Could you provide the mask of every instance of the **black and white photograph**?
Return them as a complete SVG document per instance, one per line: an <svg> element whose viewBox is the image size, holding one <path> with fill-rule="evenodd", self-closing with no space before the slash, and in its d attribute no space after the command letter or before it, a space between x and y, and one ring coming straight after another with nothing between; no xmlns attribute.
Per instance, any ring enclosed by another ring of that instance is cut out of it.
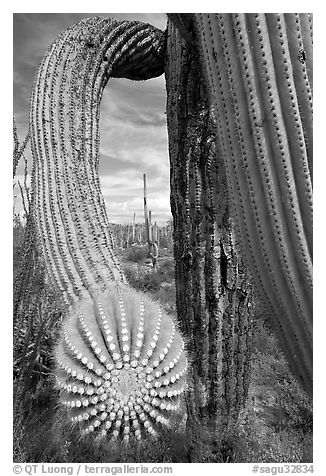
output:
<svg viewBox="0 0 326 476"><path fill-rule="evenodd" d="M80 474L110 472L117 464L121 473L136 472L178 473L178 463L249 463L247 474L289 472L313 474L313 286L312 263L313 244L312 197L313 157L313 13L23 13L13 12L13 120L11 140L13 151L12 221L13 227L13 468L15 474Z"/></svg>

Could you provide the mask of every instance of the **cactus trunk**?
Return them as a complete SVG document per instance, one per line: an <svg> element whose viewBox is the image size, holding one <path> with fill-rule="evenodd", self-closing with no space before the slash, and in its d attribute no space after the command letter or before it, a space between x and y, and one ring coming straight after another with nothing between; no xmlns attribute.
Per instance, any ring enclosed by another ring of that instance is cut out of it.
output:
<svg viewBox="0 0 326 476"><path fill-rule="evenodd" d="M188 405L192 408L188 424L192 425L194 419L213 422L220 435L228 433L236 422L240 410L246 400L249 382L250 368L252 301L251 286L248 274L242 266L235 241L233 226L230 218L224 165L216 138L215 124L209 109L197 56L179 34L173 24L169 22L168 31L166 77L171 189L171 205L174 223L174 239L177 313L184 333L187 337L189 354L192 362L192 377Z"/></svg>

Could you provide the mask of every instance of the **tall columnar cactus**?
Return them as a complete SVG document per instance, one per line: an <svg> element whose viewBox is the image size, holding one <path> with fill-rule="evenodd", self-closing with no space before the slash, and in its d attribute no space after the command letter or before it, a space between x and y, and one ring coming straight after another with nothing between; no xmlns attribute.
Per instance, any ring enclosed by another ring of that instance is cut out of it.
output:
<svg viewBox="0 0 326 476"><path fill-rule="evenodd" d="M249 266L262 302L279 338L292 370L310 393L312 386L312 16L307 14L172 14L170 16L186 39L197 48L217 126L217 141L225 164L232 216L243 253Z"/></svg>
<svg viewBox="0 0 326 476"><path fill-rule="evenodd" d="M37 237L49 276L59 292L67 311L62 337L57 349L57 378L63 401L70 409L73 421L79 425L84 433L100 429L100 435L117 436L121 431L125 440L129 439L130 423L136 439L141 436L141 423L149 434L155 435L158 423L169 424L171 412L179 410L178 399L185 386L184 381L187 363L182 340L175 325L156 304L128 289L114 251L114 243L108 227L108 219L98 179L100 102L104 87L111 76L140 80L161 75L164 69L164 33L151 26L137 22L129 22L98 18L90 18L82 21L63 32L50 47L44 57L38 71L31 98L30 126L33 157L33 222L37 227Z"/></svg>
<svg viewBox="0 0 326 476"><path fill-rule="evenodd" d="M215 125L208 104L196 53L180 35L174 25L168 22L166 77L171 188L171 205L174 222L174 249L178 316L189 343L188 350L192 361L189 405L194 407L192 412L202 425L206 417L214 423L220 436L232 429L247 396L250 373L251 334L253 306L250 280L241 263L229 214L225 170L216 139Z"/></svg>

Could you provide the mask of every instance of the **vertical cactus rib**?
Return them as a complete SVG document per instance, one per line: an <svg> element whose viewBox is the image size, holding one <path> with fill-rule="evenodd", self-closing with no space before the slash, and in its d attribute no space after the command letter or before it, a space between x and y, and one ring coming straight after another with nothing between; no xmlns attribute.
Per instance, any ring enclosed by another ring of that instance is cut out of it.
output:
<svg viewBox="0 0 326 476"><path fill-rule="evenodd" d="M283 99L280 95L285 92L285 88L277 88L281 82L274 74L273 55L276 51L269 42L269 34L265 20L265 16L255 15L255 21L257 28L257 32L253 31L253 35L258 34L259 44L255 43L253 50L265 67L259 84L262 90L261 96L266 102L265 110L272 112L266 116L266 126L270 126L269 133L264 135L271 138L271 153L266 165L270 165L271 174L274 168L275 187L270 198L271 208L274 227L274 235L278 248L278 257L284 264L286 283L295 301L296 309L305 326L311 312L311 299L312 275L311 264L305 231L303 227L303 220L307 223L308 228L313 224L308 220L311 215L311 210L305 216L303 208L298 205L298 196L307 198L307 190L300 187L301 183L294 175L293 170L300 169L300 165L296 164L293 168L290 159L291 155L298 153L289 142L289 137L293 134L291 121L292 117L296 120L298 116L287 117L287 107L282 107L282 98L285 104L289 104L291 98ZM272 190L268 181L264 186L264 190ZM307 336L309 336L309 321L306 328ZM305 287L300 286L302 281L306 281ZM291 253L294 248L298 253ZM269 196L265 194L268 203ZM291 310L293 304L289 303ZM303 157L302 163L307 158ZM279 265L276 261L275 268ZM303 168L307 165L305 161ZM270 35L273 37L273 30ZM292 246L287 245L292 242Z"/></svg>
<svg viewBox="0 0 326 476"><path fill-rule="evenodd" d="M273 162L273 156L279 152L275 149L268 153L268 143L264 140L264 136L255 122L255 118L263 116L259 110L259 103L255 104L254 98L259 98L259 91L255 89L253 77L250 78L250 45L248 41L247 50L243 49L242 42L241 47L246 67L248 66L249 73L245 73L248 78L248 88L251 105L252 114L251 118L252 122L252 127L256 127L256 134L258 147L265 142L266 148L261 158L262 167L258 161L259 170L255 172L249 169L250 176L259 176L259 172L263 180L264 180L262 190L268 191L261 199L266 201L269 205L269 212L273 220L268 219L264 225L264 217L259 215L259 208L257 221L263 224L262 230L265 234L267 241L270 232L268 228L270 220L274 226L272 232L274 233L275 241L279 246L278 252L276 252L275 265L272 260L270 265L274 266L274 272L277 277L277 282L280 283L278 270L279 268L278 257L282 257L282 262L285 264L281 268L285 269L288 286L293 286L293 294L295 295L296 286L292 284L295 279L300 279L300 275L296 269L293 260L291 261L291 255L284 243L287 231L286 223L282 216L282 206L277 186L278 182L282 183L284 172L289 173L286 166L282 169L279 174L273 172L273 167L269 167ZM239 28L239 37L244 38L247 29L245 23L242 29ZM277 99L272 96L270 101L272 109L276 107ZM273 125L279 115L279 110L273 113ZM262 96L267 95L271 88L267 86L268 90L264 91ZM283 180L284 185L283 189L284 191L289 181ZM259 48L262 52L264 58L268 56L262 48ZM298 303L298 311L302 308L303 304ZM265 158L269 154L271 159L267 162ZM300 280L296 285L300 292ZM280 162L284 157L281 150ZM280 210L279 214L275 214L275 210ZM276 123L275 127L278 132L279 128ZM251 200L256 200L254 195ZM293 206L290 211L293 213ZM245 41L240 38L240 42Z"/></svg>
<svg viewBox="0 0 326 476"><path fill-rule="evenodd" d="M264 17L256 15L254 29L255 35L255 25L260 44L255 50L258 57L258 67L262 67L263 79L261 83L263 96L267 98L273 114L267 117L267 121L273 119L271 123L275 130L274 135L278 146L284 145L282 157L279 161L275 160L276 168L278 172L278 179L282 187L282 191L285 197L284 206L290 206L289 218L293 217L294 221L290 227L294 246L301 251L298 258L303 258L302 264L302 271L312 285L312 273L304 259L305 255L312 254L312 191L302 126L300 118L299 105L297 101L291 62L288 66L289 51L286 47L286 34L282 28L284 21L281 15L266 15L267 24ZM271 38L270 51L266 52L262 45L262 38ZM281 69L275 68L274 65L281 63L285 66ZM286 83L287 88L277 86ZM269 73L275 69L275 76ZM285 129L287 134L281 133ZM277 168L280 162L281 167ZM274 148L274 157L276 152Z"/></svg>
<svg viewBox="0 0 326 476"><path fill-rule="evenodd" d="M313 15L308 13L309 14L299 14L300 24L300 30L298 34L302 37L304 56L302 56L302 51L300 51L300 61L304 60L306 66L308 78L309 86L310 84L311 91L313 91Z"/></svg>
<svg viewBox="0 0 326 476"><path fill-rule="evenodd" d="M41 139L41 135L42 129L39 120L40 103L43 96L36 78L32 92L30 116L31 142L33 158L33 171L35 178L35 186L33 189L33 202L34 222L38 225L37 232L39 245L41 244L44 259L47 264L48 271L52 281L63 295L64 302L68 302L65 293L65 289L64 285L61 281L61 277L56 265L57 258L56 249L54 245L53 234L53 230L49 222L48 203L45 197L48 197L47 182L45 178L44 167L45 162L44 157L44 148ZM49 49L40 66L38 76L39 77L47 60L48 55L50 54L53 47ZM44 196L38 191L45 190Z"/></svg>
<svg viewBox="0 0 326 476"><path fill-rule="evenodd" d="M241 173L242 167L237 158L241 154L238 150L238 144L236 140L237 134L233 124L233 114L230 109L232 102L231 98L226 99L225 96L228 92L228 78L222 76L221 69L223 66L223 62L217 62L216 57L223 57L223 53L221 49L222 42L216 41L213 48L209 48L209 41L214 41L213 29L209 15L198 15L198 27L199 31L203 32L207 31L207 38L203 35L203 54L207 52L212 63L209 63L209 77L213 79L213 83L212 90L221 107L215 109L215 113L217 121L218 134L217 141L219 141L224 160L228 157L226 164L226 172L229 188L229 196L232 212L232 218L238 231L238 236L245 236L244 244L249 243L250 245L246 250L250 257L248 260L254 268L254 276L260 280L258 288L262 295L262 302L267 301L269 306L271 306L268 294L263 290L267 288L272 289L271 283L268 279L269 274L267 266L258 255L256 257L253 251L259 242L263 232L259 224L257 230L254 224L254 215L246 208L245 204L250 202L249 193L247 189L245 177ZM239 118L239 123L244 126L247 137L251 136L248 123L241 118L239 110L235 110L235 116ZM259 192L259 188L252 182L249 186L251 192ZM259 270L259 266L264 266L264 273L260 275ZM240 135L240 145L243 147L244 142ZM239 91L235 87L233 91ZM228 123L225 118L229 118ZM244 154L246 149L242 149ZM245 163L248 168L247 161Z"/></svg>
<svg viewBox="0 0 326 476"><path fill-rule="evenodd" d="M226 169L231 208L236 230L256 284L257 289L270 311L271 317L293 371L310 391L312 375L312 189L311 181L312 165L312 53L311 18L305 14L187 14L196 34L199 53L205 74L207 87L217 123L218 140Z"/></svg>
<svg viewBox="0 0 326 476"><path fill-rule="evenodd" d="M76 69L71 72L72 77L69 89L70 104L69 109L70 114L69 119L69 128L74 131L74 127L79 127L76 138L72 139L71 143L67 143L67 154L72 157L75 172L82 175L82 190L76 190L75 193L80 193L80 203L78 209L74 208L74 223L79 225L79 231L78 235L83 251L92 267L95 259L91 257L90 249L94 249L99 261L108 267L109 276L112 278L112 270L110 265L108 266L109 261L104 258L98 243L91 243L90 238L95 235L96 217L98 214L96 195L96 186L97 182L92 170L93 166L93 150L85 155L85 148L82 141L86 139L86 130L89 137L92 133L91 125L86 123L85 110L89 103L85 98L85 86L84 75L89 80L88 72L89 74L90 62L89 53L84 54L79 54L76 58ZM74 178L66 173L67 186L72 190L74 186ZM102 240L106 235L105 230L101 230L98 235ZM88 116L92 117L92 108L88 108ZM89 196L89 203L83 200L84 196ZM106 250L111 254L111 248L109 245ZM64 114L62 114L62 125L64 125ZM76 139L78 140L78 146L75 147ZM102 221L105 225L105 220L101 215ZM62 144L63 150L65 145L63 139ZM86 148L90 140L87 137L87 143ZM80 240L81 236L84 237L83 241ZM79 72L80 80L78 76L77 71ZM82 214L79 212L82 208ZM76 95L76 88L78 92Z"/></svg>
<svg viewBox="0 0 326 476"><path fill-rule="evenodd" d="M50 201L49 220L52 220L55 233L57 247L56 251L59 255L57 264L62 270L63 275L67 275L66 281L72 289L68 292L70 300L80 293L83 285L80 277L73 274L73 269L76 265L75 260L73 258L76 253L76 245L74 246L69 230L69 218L65 212L65 194L63 164L59 158L62 154L61 146L62 132L60 126L60 119L63 114L60 104L63 104L63 98L59 88L61 83L65 83L65 76L64 67L62 73L60 67L62 61L66 65L69 55L69 45L70 35L74 34L73 30L69 30L56 45L49 57L47 65L44 69L44 77L48 78L43 92L42 113L43 138L45 146L46 166L43 177L48 183ZM45 123L49 123L50 127L44 127ZM64 224L64 227L61 226L61 220Z"/></svg>
<svg viewBox="0 0 326 476"><path fill-rule="evenodd" d="M106 258L98 241L94 242L93 236L106 236L104 230L96 230L97 223L102 223L98 211L96 197L96 182L93 171L94 167L92 161L84 160L80 160L83 158L92 158L92 150L88 151L88 146L91 142L92 126L90 122L93 114L93 107L90 102L92 92L87 91L93 87L92 81L89 77L91 62L94 62L94 54L88 53L80 59L81 92L79 96L77 108L72 109L78 113L71 118L72 124L80 122L81 126L79 139L81 144L77 151L76 164L79 169L79 173L83 175L82 189L84 196L89 196L89 201L82 200L83 219L81 225L86 239L83 244L84 247L83 252L87 256L92 268L96 261L99 268L104 263L104 269L107 268L109 272L108 279L114 279L113 267ZM115 263L111 247L109 245L107 249L110 256L111 263ZM101 34L100 24L99 29L93 40L97 42L97 35ZM78 82L78 76L74 79ZM75 96L71 95L72 101Z"/></svg>
<svg viewBox="0 0 326 476"><path fill-rule="evenodd" d="M313 177L313 119L312 86L312 57L313 57L311 36L308 41L304 41L304 34L302 31L302 22L308 19L308 15L290 14L283 15L277 15L277 26L281 44L284 48L288 47L288 51L282 50L284 57L283 61L290 55L292 70L292 75L286 75L287 82L293 77L297 101L292 100L292 109L295 107L299 108L296 126L304 137L304 141L299 138L299 145L301 142L299 157L305 153L307 157L309 169L306 174L306 181L312 181ZM267 21L272 22L276 17L267 15ZM284 68L286 72L288 68ZM311 197L308 201L311 202Z"/></svg>

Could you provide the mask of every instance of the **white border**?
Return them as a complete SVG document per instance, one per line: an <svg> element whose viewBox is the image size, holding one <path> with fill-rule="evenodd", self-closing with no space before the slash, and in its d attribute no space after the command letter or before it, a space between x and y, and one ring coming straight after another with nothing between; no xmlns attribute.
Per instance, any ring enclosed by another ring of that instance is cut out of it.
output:
<svg viewBox="0 0 326 476"><path fill-rule="evenodd" d="M326 175L325 171L326 153L323 141L326 134L325 105L326 83L325 67L326 57L325 26L326 10L321 1L295 1L252 2L228 1L221 5L211 2L201 2L194 4L169 1L163 3L141 2L136 3L97 1L96 4L88 2L72 2L58 0L52 3L13 1L2 6L1 49L1 137L2 141L1 160L2 167L0 192L1 216L1 291L2 302L1 311L1 363L2 443L1 447L3 452L2 462L8 463L8 468L3 469L3 474L12 474L12 404L11 400L12 388L12 317L12 187L11 183L12 171L12 79L12 67L12 14L20 12L36 13L40 12L49 13L91 12L89 6L98 11L114 10L118 3L118 12L146 12L161 13L163 9L172 12L197 12L199 4L201 12L218 11L241 11L250 12L254 10L268 12L279 10L284 12L291 11L314 12L314 77L314 102L315 106L314 135L315 155L314 153L315 211L314 233L315 241L315 253L318 257L314 275L315 283L315 295L314 306L315 310L314 341L314 418L315 422L314 441L314 476L325 474L326 468L322 469L322 463L325 459L325 402L324 384L325 378L325 357L324 353L326 332L325 325L326 316L325 303L325 241ZM205 474L251 474L252 464L205 464ZM185 471L189 474L197 474L200 469L197 464L185 465L175 465L174 475L181 474Z"/></svg>

